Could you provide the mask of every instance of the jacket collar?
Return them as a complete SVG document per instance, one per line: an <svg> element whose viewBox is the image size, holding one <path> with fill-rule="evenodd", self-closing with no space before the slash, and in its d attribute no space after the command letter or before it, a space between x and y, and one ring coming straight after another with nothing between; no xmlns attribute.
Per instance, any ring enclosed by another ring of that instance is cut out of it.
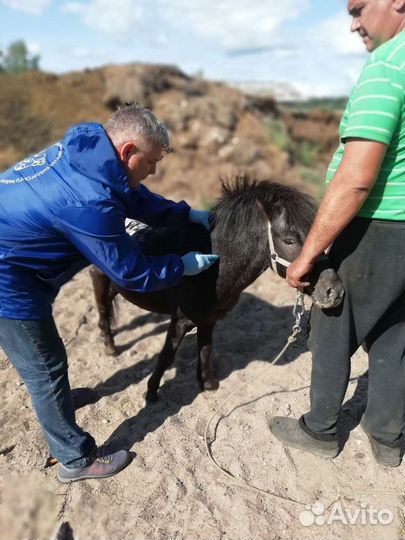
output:
<svg viewBox="0 0 405 540"><path fill-rule="evenodd" d="M85 123L73 127L68 130L62 142L64 152L69 162L70 166L89 178L96 179L107 185L114 191L128 196L130 192L127 175L117 155L115 148L101 124L93 123Z"/></svg>

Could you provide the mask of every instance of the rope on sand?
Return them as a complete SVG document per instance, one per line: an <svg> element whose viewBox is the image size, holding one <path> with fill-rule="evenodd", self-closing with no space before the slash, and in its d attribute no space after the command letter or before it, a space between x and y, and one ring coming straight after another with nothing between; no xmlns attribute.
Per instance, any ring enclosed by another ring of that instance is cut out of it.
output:
<svg viewBox="0 0 405 540"><path fill-rule="evenodd" d="M212 453L211 446L215 439L208 441L208 431L216 415L220 416L216 425L217 426L223 416L218 414L221 409L237 394L248 385L260 378L261 379L263 374L281 358L292 343L295 342L301 330L300 326L294 325L293 332L289 337L285 345L279 353L266 368L262 370L257 374L249 379L243 385L241 385L226 398L217 408L207 423L204 432L204 440L208 456L215 468L228 478L233 480L237 486L253 491L260 494L306 507L307 503L300 501L272 492L264 490L254 486L243 480L237 478L230 472L220 465L216 460ZM230 415L239 405L237 405L227 414Z"/></svg>
<svg viewBox="0 0 405 540"><path fill-rule="evenodd" d="M246 386L260 378L261 380L264 373L268 371L269 367L274 366L284 354L291 344L296 341L301 331L301 318L304 312L304 302L302 293L298 292L297 298L293 313L295 317L295 322L292 333L287 340L286 344L275 358L262 370L257 374L246 381L230 394L217 408L207 423L204 432L204 440L208 456L214 467L229 479L233 480L238 487L250 490L256 493L302 506L308 506L308 503L296 500L273 492L267 491L252 485L242 479L238 479L234 475L219 464L213 455L211 448L212 444L216 438L212 438L210 442L208 440L208 431L215 417L219 417L215 427L217 427L223 416L218 413L232 398L242 390L245 390ZM370 495L384 494L389 495L403 495L403 493L396 492L382 491L356 490L351 493L367 493ZM228 416L238 408L248 403L242 403L235 406L229 411ZM346 495L341 495L339 499L351 499Z"/></svg>

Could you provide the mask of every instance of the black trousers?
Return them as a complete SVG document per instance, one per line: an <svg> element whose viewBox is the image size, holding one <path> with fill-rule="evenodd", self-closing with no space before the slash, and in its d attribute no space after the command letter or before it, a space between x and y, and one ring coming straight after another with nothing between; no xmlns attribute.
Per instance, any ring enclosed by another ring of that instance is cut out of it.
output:
<svg viewBox="0 0 405 540"><path fill-rule="evenodd" d="M381 442L391 445L399 439L405 428L405 223L355 218L341 234L332 247L330 257L345 285L345 297L340 307L329 310L312 309L308 342L312 355L312 367L310 401L311 411L304 415L305 425L316 434L335 434L337 422L348 385L351 365L351 357L362 343L367 345L369 360L369 379L368 400L362 423L366 430Z"/></svg>

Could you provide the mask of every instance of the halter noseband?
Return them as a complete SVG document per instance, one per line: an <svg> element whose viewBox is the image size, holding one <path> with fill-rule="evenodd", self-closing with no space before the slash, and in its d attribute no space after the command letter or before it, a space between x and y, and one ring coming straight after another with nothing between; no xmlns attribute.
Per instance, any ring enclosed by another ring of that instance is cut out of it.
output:
<svg viewBox="0 0 405 540"><path fill-rule="evenodd" d="M291 263L285 259L281 258L277 253L275 247L272 232L272 228L270 220L268 220L268 235L270 255L270 265L273 271L280 275L277 269L277 263L287 268L289 267ZM274 266L273 268L272 262L274 262Z"/></svg>

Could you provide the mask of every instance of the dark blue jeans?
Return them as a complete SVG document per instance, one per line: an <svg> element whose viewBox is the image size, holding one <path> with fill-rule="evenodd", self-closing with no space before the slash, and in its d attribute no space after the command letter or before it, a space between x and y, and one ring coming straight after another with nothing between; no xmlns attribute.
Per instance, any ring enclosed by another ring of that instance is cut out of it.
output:
<svg viewBox="0 0 405 540"><path fill-rule="evenodd" d="M57 331L53 318L32 321L22 320L12 320L0 318L0 345L21 376L31 397L32 403L38 420L43 430L51 452L54 457L65 466L69 468L79 468L90 464L94 459L94 454L96 447L94 439L77 425L75 419L75 414L67 372L68 365L65 347Z"/></svg>
<svg viewBox="0 0 405 540"><path fill-rule="evenodd" d="M369 359L369 381L367 406L361 423L377 440L387 445L397 444L405 428L405 223L356 218L347 227L335 242L330 253L330 259L344 282L345 296L341 306L330 310L313 309L310 322L309 347L312 353L311 409L304 417L306 425L314 434L332 435L336 433L338 420L350 377L351 357L362 343L366 343Z"/></svg>

